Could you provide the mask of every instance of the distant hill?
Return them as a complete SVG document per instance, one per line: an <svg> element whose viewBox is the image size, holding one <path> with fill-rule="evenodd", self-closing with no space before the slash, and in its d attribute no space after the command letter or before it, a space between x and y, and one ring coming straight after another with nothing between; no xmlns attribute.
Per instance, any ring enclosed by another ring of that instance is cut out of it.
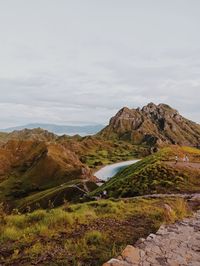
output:
<svg viewBox="0 0 200 266"><path fill-rule="evenodd" d="M150 103L141 109L140 108L134 109L130 109L126 107L122 108L115 116L111 118L109 125L102 130L98 135L102 137L107 139L111 139L128 140L136 144L148 144L152 145L157 144L178 144L182 145L195 146L200 144L200 125L181 116L178 111L165 104L154 105L154 103Z"/></svg>
<svg viewBox="0 0 200 266"><path fill-rule="evenodd" d="M82 136L87 135L91 135L95 134L103 128L104 126L100 124L88 125L77 126L71 125L59 125L53 124L37 123L33 123L31 124L24 125L22 126L12 127L0 130L0 132L10 132L18 130L29 129L39 128L44 129L59 135L64 134L70 135L74 135L78 134Z"/></svg>

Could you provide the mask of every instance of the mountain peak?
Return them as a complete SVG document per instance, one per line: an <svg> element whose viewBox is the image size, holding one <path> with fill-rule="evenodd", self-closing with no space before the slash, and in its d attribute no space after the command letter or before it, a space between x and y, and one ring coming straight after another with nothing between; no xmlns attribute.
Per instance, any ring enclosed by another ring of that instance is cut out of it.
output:
<svg viewBox="0 0 200 266"><path fill-rule="evenodd" d="M140 144L144 143L153 145L157 143L167 143L193 146L199 144L200 134L200 125L197 124L181 116L176 109L174 109L167 104L161 103L157 105L152 102L143 107L135 109L131 109L124 107L113 117L112 117L108 126L99 133L104 137L109 138L124 139L132 142L136 144Z"/></svg>

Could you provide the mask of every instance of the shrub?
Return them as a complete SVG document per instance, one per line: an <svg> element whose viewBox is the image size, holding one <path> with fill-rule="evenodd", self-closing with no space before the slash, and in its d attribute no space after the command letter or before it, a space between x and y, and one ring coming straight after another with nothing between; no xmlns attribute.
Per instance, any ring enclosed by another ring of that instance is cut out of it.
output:
<svg viewBox="0 0 200 266"><path fill-rule="evenodd" d="M25 215L11 215L9 216L8 216L6 220L7 224L18 228L22 229L26 226L27 222L26 224L26 219Z"/></svg>
<svg viewBox="0 0 200 266"><path fill-rule="evenodd" d="M25 250L25 254L33 255L37 255L42 253L44 249L44 247L41 243L37 243L35 244L31 247Z"/></svg>
<svg viewBox="0 0 200 266"><path fill-rule="evenodd" d="M5 240L17 240L22 236L21 231L16 228L17 227L11 226L10 227L6 227L3 232L1 238Z"/></svg>
<svg viewBox="0 0 200 266"><path fill-rule="evenodd" d="M102 201L103 202L99 202L98 206L96 207L95 212L98 214L107 214L116 213L118 212L118 208L117 207L114 203L110 201L106 202Z"/></svg>
<svg viewBox="0 0 200 266"><path fill-rule="evenodd" d="M28 214L27 219L27 221L31 223L35 223L40 221L44 219L44 218L47 214L48 213L44 210L37 210L32 213Z"/></svg>
<svg viewBox="0 0 200 266"><path fill-rule="evenodd" d="M42 222L42 223L50 228L52 228L62 226L66 226L72 224L73 220L71 215L70 214L66 212L61 209L55 209L50 212L52 213L47 214L44 218Z"/></svg>
<svg viewBox="0 0 200 266"><path fill-rule="evenodd" d="M90 245L96 245L102 243L103 239L103 237L101 233L101 232L94 230L95 231L91 231L87 233L86 232L85 239L87 244Z"/></svg>
<svg viewBox="0 0 200 266"><path fill-rule="evenodd" d="M37 225L31 228L31 226L28 231L30 232L28 233L36 233L37 235L44 236L50 236L50 230L47 225L42 224L38 223L40 224L35 224Z"/></svg>

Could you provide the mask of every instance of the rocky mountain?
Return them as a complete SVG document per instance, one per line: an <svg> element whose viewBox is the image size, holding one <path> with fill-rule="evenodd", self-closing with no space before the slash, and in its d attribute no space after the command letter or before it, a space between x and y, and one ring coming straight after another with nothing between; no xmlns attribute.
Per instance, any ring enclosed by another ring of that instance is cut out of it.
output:
<svg viewBox="0 0 200 266"><path fill-rule="evenodd" d="M154 105L154 103L150 103L141 109L140 108L134 109L130 109L126 107L122 108L115 116L111 118L109 125L100 132L99 135L107 139L116 139L127 140L132 142L136 144L151 144L149 145L158 144L176 144L194 146L198 145L200 142L200 125L185 118L178 113L178 111L165 104Z"/></svg>

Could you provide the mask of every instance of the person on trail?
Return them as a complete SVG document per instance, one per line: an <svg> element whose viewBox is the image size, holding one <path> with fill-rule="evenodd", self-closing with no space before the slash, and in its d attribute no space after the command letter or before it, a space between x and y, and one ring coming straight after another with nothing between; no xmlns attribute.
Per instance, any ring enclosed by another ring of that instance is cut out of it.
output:
<svg viewBox="0 0 200 266"><path fill-rule="evenodd" d="M103 192L103 198L106 198L107 196L107 191L105 189Z"/></svg>
<svg viewBox="0 0 200 266"><path fill-rule="evenodd" d="M176 154L175 159L175 164L179 163L178 162L178 156Z"/></svg>
<svg viewBox="0 0 200 266"><path fill-rule="evenodd" d="M187 154L185 157L185 162L188 163L189 163L189 158Z"/></svg>

